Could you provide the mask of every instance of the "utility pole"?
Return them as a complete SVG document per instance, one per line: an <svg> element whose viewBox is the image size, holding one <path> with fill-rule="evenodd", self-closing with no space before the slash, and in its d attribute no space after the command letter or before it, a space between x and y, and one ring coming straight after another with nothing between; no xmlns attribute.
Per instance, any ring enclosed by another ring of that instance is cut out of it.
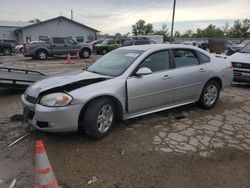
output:
<svg viewBox="0 0 250 188"><path fill-rule="evenodd" d="M171 41L169 42L173 43L174 41L173 33L174 27L174 22L175 14L176 0L174 0L173 7L172 21L171 30Z"/></svg>
<svg viewBox="0 0 250 188"><path fill-rule="evenodd" d="M73 10L71 8L71 20L73 20Z"/></svg>

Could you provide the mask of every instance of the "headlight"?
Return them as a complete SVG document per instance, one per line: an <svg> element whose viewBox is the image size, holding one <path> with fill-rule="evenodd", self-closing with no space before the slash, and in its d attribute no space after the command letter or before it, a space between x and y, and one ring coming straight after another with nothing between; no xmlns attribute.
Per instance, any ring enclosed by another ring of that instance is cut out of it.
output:
<svg viewBox="0 0 250 188"><path fill-rule="evenodd" d="M72 100L72 97L69 95L65 93L51 93L53 94L49 94L44 96L40 99L40 104L46 106L54 107L65 106L69 105Z"/></svg>

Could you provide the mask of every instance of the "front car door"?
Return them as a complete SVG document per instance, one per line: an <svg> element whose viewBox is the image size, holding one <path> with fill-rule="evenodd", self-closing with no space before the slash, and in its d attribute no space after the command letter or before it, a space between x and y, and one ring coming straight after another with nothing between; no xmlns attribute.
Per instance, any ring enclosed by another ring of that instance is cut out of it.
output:
<svg viewBox="0 0 250 188"><path fill-rule="evenodd" d="M54 55L64 55L66 52L66 48L64 42L64 38L55 37L57 38L53 38L53 44L51 44L52 46L52 51Z"/></svg>
<svg viewBox="0 0 250 188"><path fill-rule="evenodd" d="M179 49L177 48L172 50L174 62L173 77L175 83L174 94L174 101L175 105L187 103L196 101L198 100L204 83L206 78L206 69L204 64L199 62L199 58L197 53L195 50L191 49Z"/></svg>
<svg viewBox="0 0 250 188"><path fill-rule="evenodd" d="M78 50L80 49L80 45L72 39L70 38L66 38L64 39L64 43L66 46L66 53L69 53L73 55L76 55ZM80 53L79 51L78 53Z"/></svg>
<svg viewBox="0 0 250 188"><path fill-rule="evenodd" d="M173 97L171 87L173 87L171 79L172 79L171 67L170 54L168 50L164 50L162 51L154 52L142 61L128 79L127 82L127 86L128 110L129 114L143 113L144 112L151 111L155 109L159 109L161 107L167 106L173 104ZM135 74L138 70L143 67L148 67L152 72L152 74L146 75L139 77Z"/></svg>

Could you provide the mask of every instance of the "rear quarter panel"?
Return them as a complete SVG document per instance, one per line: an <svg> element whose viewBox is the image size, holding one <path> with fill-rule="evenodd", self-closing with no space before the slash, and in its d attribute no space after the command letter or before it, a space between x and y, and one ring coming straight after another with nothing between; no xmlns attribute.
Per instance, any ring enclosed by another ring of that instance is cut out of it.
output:
<svg viewBox="0 0 250 188"><path fill-rule="evenodd" d="M231 64L229 60L221 58L218 58L212 55L211 58L211 62L206 64L206 69L208 73L208 80L212 78L217 77L221 79L222 83L222 88L230 86L232 82L233 78L233 71L230 67L230 63Z"/></svg>

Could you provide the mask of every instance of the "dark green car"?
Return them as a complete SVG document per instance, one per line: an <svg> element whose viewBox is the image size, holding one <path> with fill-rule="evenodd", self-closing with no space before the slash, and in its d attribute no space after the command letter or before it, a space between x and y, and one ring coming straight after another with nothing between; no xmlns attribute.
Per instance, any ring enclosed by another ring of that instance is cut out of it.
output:
<svg viewBox="0 0 250 188"><path fill-rule="evenodd" d="M121 47L121 42L120 40L106 39L107 40L102 40L104 41L100 44L98 44L94 47L96 47L96 53L98 54L102 54L104 55L109 52L117 48Z"/></svg>

